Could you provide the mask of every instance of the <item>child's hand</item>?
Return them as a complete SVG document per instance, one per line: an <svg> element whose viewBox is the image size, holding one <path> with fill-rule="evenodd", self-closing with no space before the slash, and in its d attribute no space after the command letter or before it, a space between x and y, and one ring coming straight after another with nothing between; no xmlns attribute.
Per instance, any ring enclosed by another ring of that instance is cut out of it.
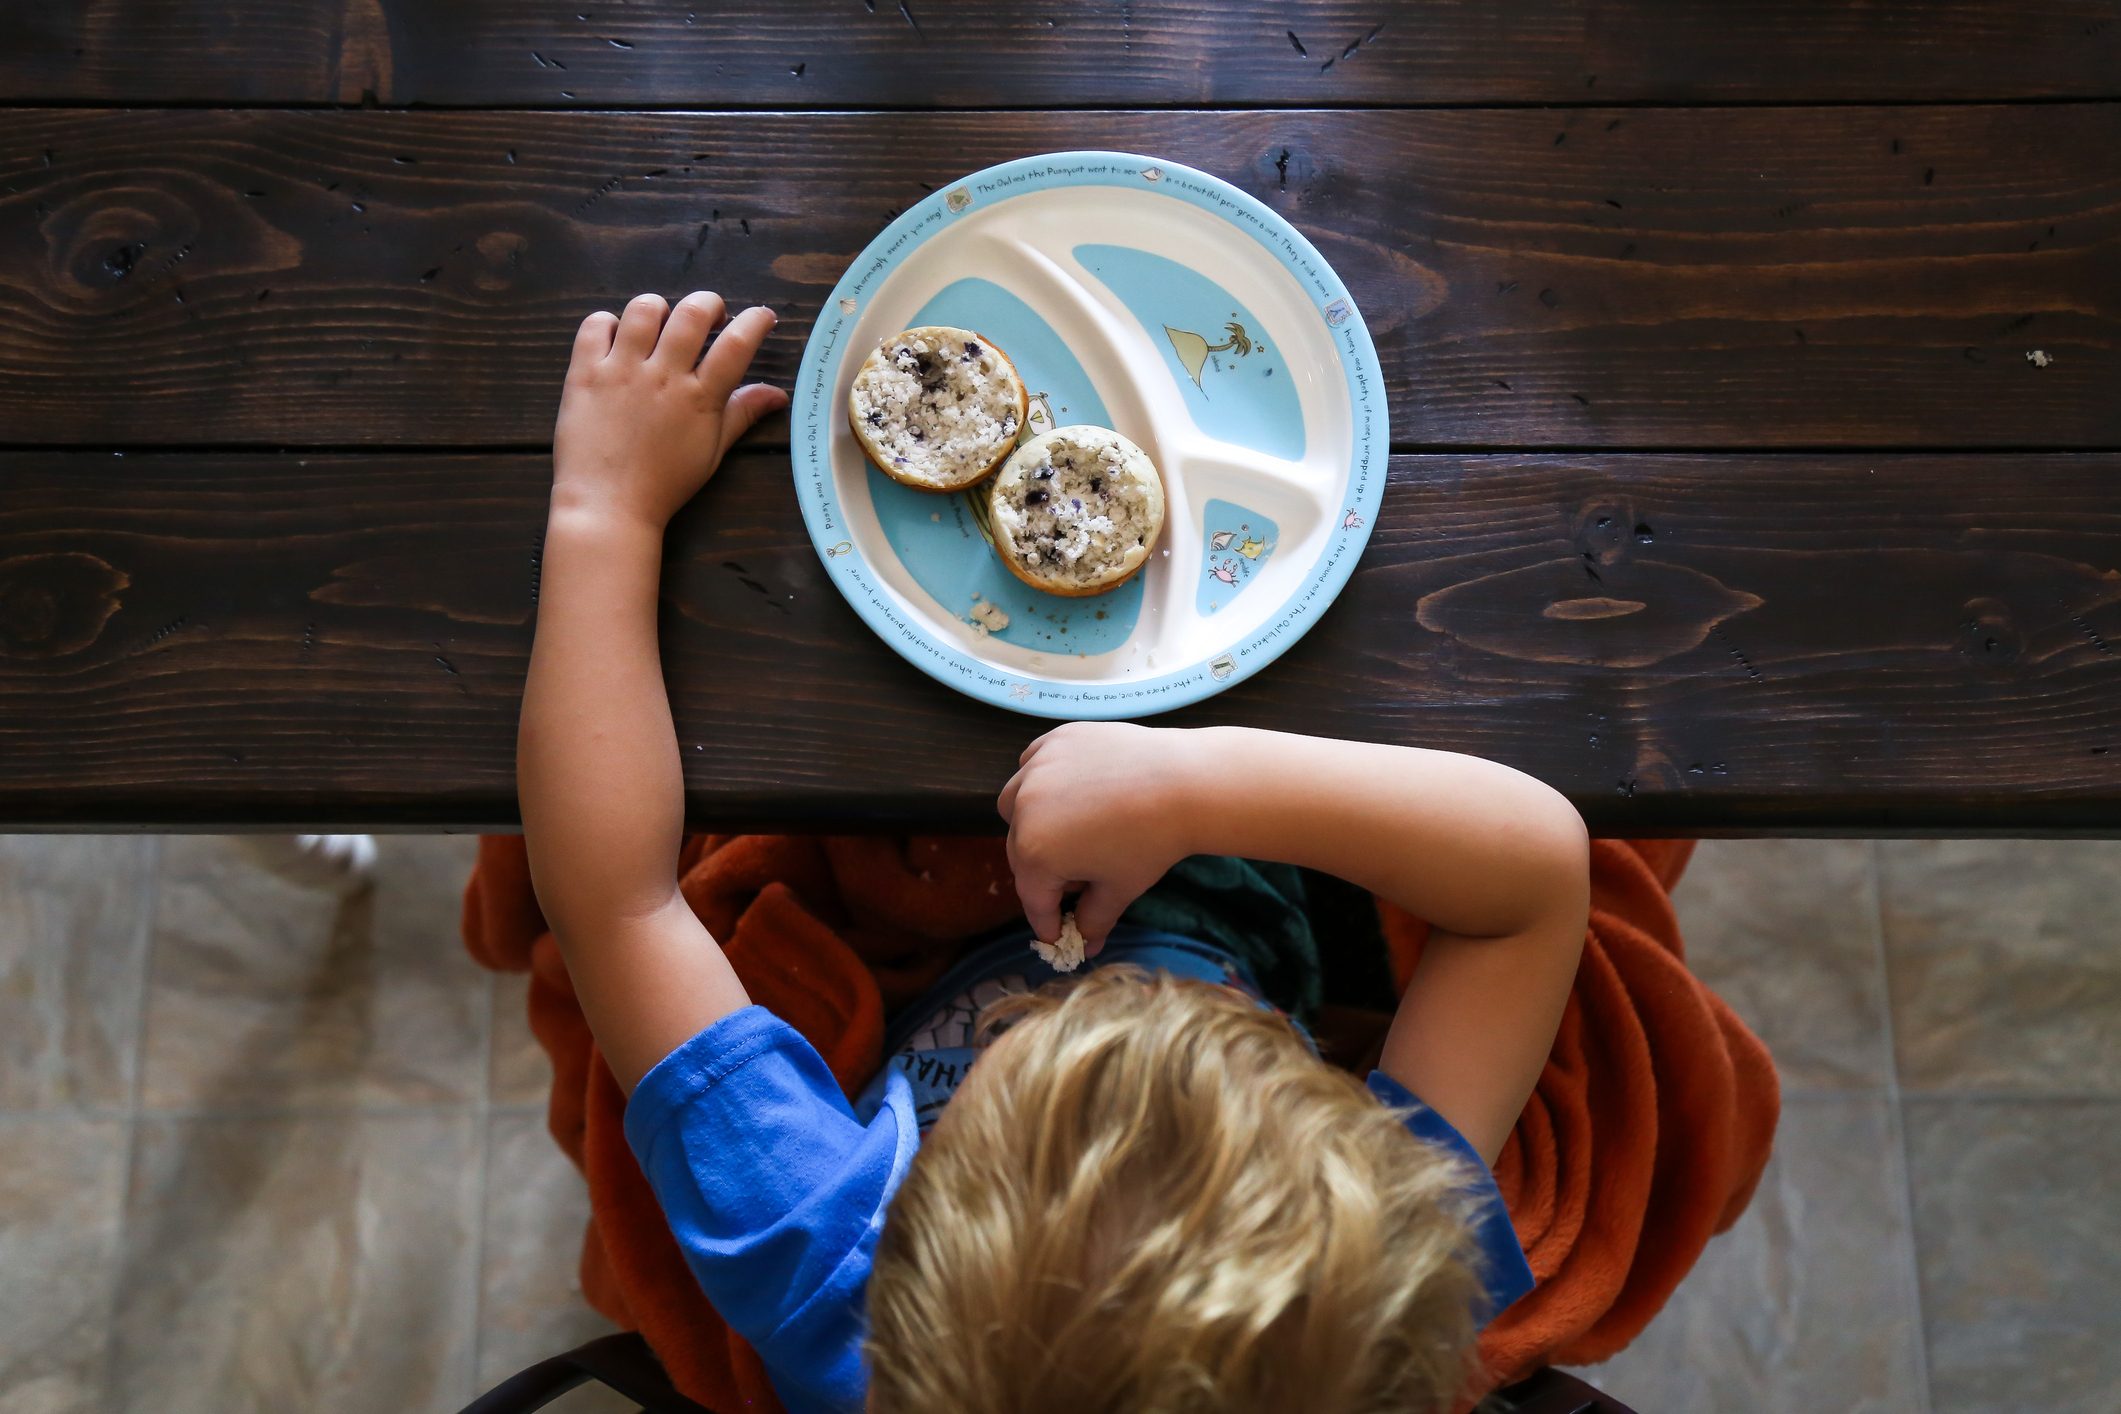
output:
<svg viewBox="0 0 2121 1414"><path fill-rule="evenodd" d="M1070 723L1039 737L1022 753L1020 768L999 794L998 809L1009 825L1008 854L1026 917L1042 941L1057 940L1063 894L1081 890L1075 913L1089 953L1094 956L1126 907L1192 849L1195 783L1204 779L1199 733L1115 723Z"/></svg>
<svg viewBox="0 0 2121 1414"><path fill-rule="evenodd" d="M555 429L554 504L622 514L659 528L705 484L733 443L761 417L787 403L786 393L764 384L738 386L776 316L764 306L749 308L731 320L701 358L710 333L725 314L722 297L705 290L687 295L673 308L659 295L643 294L629 302L622 317L601 311L585 319L576 337Z"/></svg>

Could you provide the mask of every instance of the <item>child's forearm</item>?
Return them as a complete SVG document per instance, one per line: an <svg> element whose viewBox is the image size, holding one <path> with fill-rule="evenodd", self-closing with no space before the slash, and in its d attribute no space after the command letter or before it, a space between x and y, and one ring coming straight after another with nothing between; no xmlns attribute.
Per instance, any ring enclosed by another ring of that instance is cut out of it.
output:
<svg viewBox="0 0 2121 1414"><path fill-rule="evenodd" d="M662 527L607 508L560 504L556 498L544 545L536 635L524 696L518 751L520 805L539 902L564 943L570 932L661 909L673 897L682 827L682 774L658 651L656 623Z"/></svg>
<svg viewBox="0 0 2121 1414"><path fill-rule="evenodd" d="M1540 782L1496 763L1449 753L1236 731L1212 742L1202 758L1229 762L1251 809L1206 809L1208 849L1311 866L1350 880L1426 919L1433 927L1377 1063L1455 1125L1487 1162L1495 1162L1546 1062L1578 967L1589 901L1588 841L1580 818L1564 798Z"/></svg>
<svg viewBox="0 0 2121 1414"><path fill-rule="evenodd" d="M1539 781L1499 764L1458 754L1234 728L1210 728L1201 732L1195 759L1214 763L1212 777L1197 771L1186 810L1194 824L1187 839L1199 850L1295 863L1343 877L1406 908L1444 931L1468 937L1502 937L1522 932L1551 911L1578 908L1587 882L1582 821L1563 797Z"/></svg>
<svg viewBox="0 0 2121 1414"><path fill-rule="evenodd" d="M682 773L660 666L656 631L661 527L648 521L568 506L556 495L542 560L540 608L519 736L518 771L522 814L536 894L564 955L572 982L606 1061L628 1091L653 1064L698 1030L746 1004L747 994L718 946L693 916L676 887L683 822Z"/></svg>

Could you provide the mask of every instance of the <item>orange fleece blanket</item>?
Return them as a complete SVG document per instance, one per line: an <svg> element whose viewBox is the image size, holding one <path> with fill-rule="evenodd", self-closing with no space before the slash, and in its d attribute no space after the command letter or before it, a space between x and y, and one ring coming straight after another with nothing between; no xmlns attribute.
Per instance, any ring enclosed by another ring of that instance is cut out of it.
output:
<svg viewBox="0 0 2121 1414"><path fill-rule="evenodd" d="M1762 1173L1779 1112L1778 1083L1764 1046L1687 968L1669 896L1691 842L1593 842L1593 905L1582 967L1549 1063L1495 1171L1538 1285L1486 1330L1480 1347L1493 1380L1503 1384L1546 1364L1596 1363L1624 1347L1662 1306L1710 1237L1736 1221ZM963 940L1018 916L999 839L706 836L688 839L681 858L683 895L726 951L750 995L810 1039L850 1096L881 1065L885 1011L915 997L945 970ZM532 891L521 838L486 837L466 893L462 932L472 954L488 968L530 972L529 1024L554 1063L549 1128L586 1177L593 1207L580 1268L586 1299L616 1324L642 1332L682 1391L721 1414L781 1408L757 1356L715 1315L688 1271L622 1135L623 1097L595 1047ZM1321 1019L1323 1050L1355 1061L1372 1052L1384 1019L1341 1011ZM1419 920L1381 904L1396 986L1410 975L1427 930Z"/></svg>

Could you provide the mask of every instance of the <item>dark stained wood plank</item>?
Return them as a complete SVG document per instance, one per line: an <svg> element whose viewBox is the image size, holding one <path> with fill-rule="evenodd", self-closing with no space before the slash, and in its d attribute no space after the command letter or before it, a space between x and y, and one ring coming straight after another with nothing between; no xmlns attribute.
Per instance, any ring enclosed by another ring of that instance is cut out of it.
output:
<svg viewBox="0 0 2121 1414"><path fill-rule="evenodd" d="M1044 106L1403 104L2112 97L2121 83L2121 5L2112 0L1751 0L1536 0L1505 4L1443 4L1398 0L1302 0L1266 6L1185 0L1077 0L1040 6L1005 0L752 0L450 0L16 0L0 12L0 101L370 102L437 105Z"/></svg>
<svg viewBox="0 0 2121 1414"><path fill-rule="evenodd" d="M1394 438L1402 447L2117 446L2121 427L2121 104L1968 107L1361 112L704 115L16 110L0 128L0 441L67 444L484 445L544 442L569 333L582 314L642 290L710 286L784 311L763 368L785 381L829 286L874 233L925 190L985 164L1048 149L1108 145L1185 159L1234 180L1297 222L1339 267L1371 321L1391 386Z"/></svg>
<svg viewBox="0 0 2121 1414"><path fill-rule="evenodd" d="M1605 831L2121 832L2121 455L1395 457L1383 514L1360 570L1318 628L1261 676L1166 722L1242 722L1475 751L1516 764L1562 786ZM539 456L33 453L0 460L0 825L56 828L280 823L496 827L512 822L512 734L529 638L547 466ZM988 826L990 797L1040 723L970 703L917 672L859 626L804 537L783 453L742 453L674 529L666 580L665 647L695 821L720 827Z"/></svg>

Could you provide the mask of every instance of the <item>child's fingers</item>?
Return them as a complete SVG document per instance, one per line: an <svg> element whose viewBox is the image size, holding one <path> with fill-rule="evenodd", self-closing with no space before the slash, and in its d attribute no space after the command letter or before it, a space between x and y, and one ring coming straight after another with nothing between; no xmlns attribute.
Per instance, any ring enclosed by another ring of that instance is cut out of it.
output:
<svg viewBox="0 0 2121 1414"><path fill-rule="evenodd" d="M1075 915L1078 927L1086 942L1086 953L1101 947L1127 907L1134 899L1134 893L1109 883L1093 882L1083 892L1076 902Z"/></svg>
<svg viewBox="0 0 2121 1414"><path fill-rule="evenodd" d="M722 424L718 460L727 454L732 445L763 417L787 405L789 396L780 389L768 384L756 383L739 388L728 399Z"/></svg>
<svg viewBox="0 0 2121 1414"><path fill-rule="evenodd" d="M587 316L579 327L574 342L571 360L577 365L603 358L610 352L618 323L618 317L609 311L599 310Z"/></svg>
<svg viewBox="0 0 2121 1414"><path fill-rule="evenodd" d="M996 804L998 813L1005 822L1013 824L1016 801L1022 786L1024 771L1020 768L1007 782L998 796Z"/></svg>
<svg viewBox="0 0 2121 1414"><path fill-rule="evenodd" d="M765 337L777 323L777 316L765 306L754 306L735 316L714 340L700 366L699 375L709 397L717 401L726 401L737 389Z"/></svg>
<svg viewBox="0 0 2121 1414"><path fill-rule="evenodd" d="M697 364L709 335L724 314L724 301L713 291L696 291L682 298L671 311L656 342L654 356L657 362L678 369L689 371Z"/></svg>
<svg viewBox="0 0 2121 1414"><path fill-rule="evenodd" d="M1054 942L1059 938L1061 905L1065 881L1035 871L1016 867L1012 853L1012 870L1020 901L1027 921L1041 941Z"/></svg>
<svg viewBox="0 0 2121 1414"><path fill-rule="evenodd" d="M620 319L614 340L613 353L634 360L645 360L653 350L669 306L663 296L645 292L629 301Z"/></svg>
<svg viewBox="0 0 2121 1414"><path fill-rule="evenodd" d="M1031 741L1020 754L1019 763L1020 768L1027 766L1032 758L1039 750L1053 735L1053 731L1049 730Z"/></svg>

